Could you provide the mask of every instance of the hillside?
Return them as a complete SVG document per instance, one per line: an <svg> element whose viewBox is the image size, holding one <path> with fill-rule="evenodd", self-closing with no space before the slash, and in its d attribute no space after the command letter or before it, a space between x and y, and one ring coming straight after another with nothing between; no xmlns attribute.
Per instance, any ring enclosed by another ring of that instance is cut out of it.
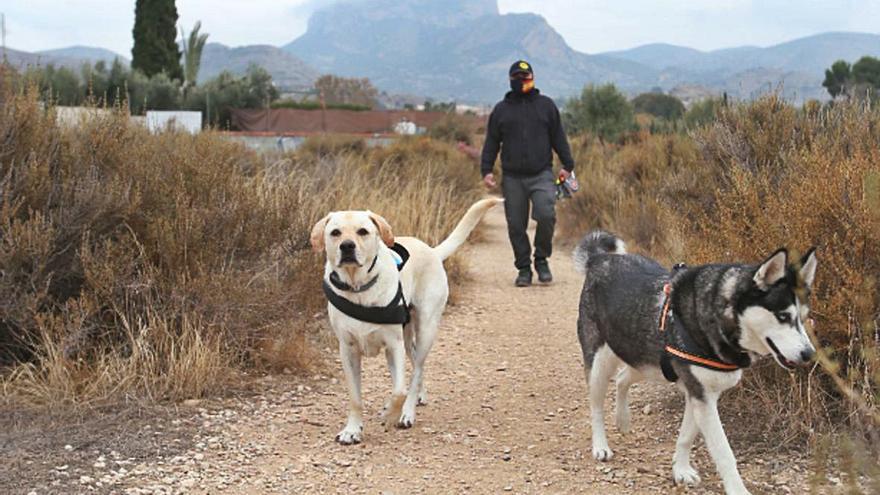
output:
<svg viewBox="0 0 880 495"><path fill-rule="evenodd" d="M846 33L834 32L815 35L764 48L747 46L705 52L685 47L663 44L650 44L623 51L608 52L603 55L649 66L660 71L661 75L657 85L666 89L683 84L700 85L718 92L725 91L735 97L750 98L770 87L780 87L786 95L798 100L813 98L826 99L827 95L821 85L824 75L824 70L837 60L843 59L852 62L865 55L880 56L880 35L861 33Z"/></svg>
<svg viewBox="0 0 880 495"><path fill-rule="evenodd" d="M110 50L95 47L81 46L72 46L64 48L40 51L34 54L51 59L60 59L75 60L81 62L86 61L92 63L103 60L109 65L118 57L126 65L130 64L130 60L125 57Z"/></svg>
<svg viewBox="0 0 880 495"><path fill-rule="evenodd" d="M266 45L252 45L232 48L218 43L208 43L204 49L199 78L200 82L215 77L221 72L225 70L238 74L243 74L252 63L263 67L271 74L276 85L284 89L299 89L311 86L315 80L319 76L318 72L299 58L274 46Z"/></svg>

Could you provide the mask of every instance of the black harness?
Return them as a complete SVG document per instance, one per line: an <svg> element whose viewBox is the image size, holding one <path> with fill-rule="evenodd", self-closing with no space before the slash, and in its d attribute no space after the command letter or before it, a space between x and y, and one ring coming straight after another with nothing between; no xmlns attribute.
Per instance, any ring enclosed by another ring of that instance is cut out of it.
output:
<svg viewBox="0 0 880 495"><path fill-rule="evenodd" d="M664 302L660 317L659 330L663 339L664 349L660 363L661 370L665 378L671 382L676 382L679 377L672 366L671 360L676 359L682 362L703 367L712 370L729 372L739 370L742 366L725 361L711 349L706 349L696 343L687 331L680 331L675 323L674 312L671 308L671 299L672 287L671 283L666 283L663 288L665 296ZM686 266L682 264L677 264L673 269L672 275Z"/></svg>
<svg viewBox="0 0 880 495"><path fill-rule="evenodd" d="M339 295L331 288L331 284L341 291L358 293L366 291L376 283L379 275L377 274L364 285L355 289L341 280L335 270L329 277L330 283L323 281L323 288L325 295L330 303L340 311L348 316L361 321L377 324L397 324L406 325L411 320L410 308L403 294L402 283L398 282L398 289L396 295L387 306L364 306L353 303ZM396 243L390 248L401 257L401 261L398 265L398 271L402 270L411 255L401 244ZM368 272L369 274L375 266L378 256L374 259Z"/></svg>

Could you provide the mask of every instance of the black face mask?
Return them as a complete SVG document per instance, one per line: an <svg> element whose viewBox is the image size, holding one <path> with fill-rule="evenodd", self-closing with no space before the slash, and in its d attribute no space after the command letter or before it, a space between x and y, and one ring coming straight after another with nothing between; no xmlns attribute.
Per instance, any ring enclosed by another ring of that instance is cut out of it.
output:
<svg viewBox="0 0 880 495"><path fill-rule="evenodd" d="M510 85L511 89L514 93L515 94L522 94L523 86L524 81L520 79L516 78L510 80Z"/></svg>
<svg viewBox="0 0 880 495"><path fill-rule="evenodd" d="M534 87L534 80L530 79L526 80L518 78L510 79L510 85L511 89L514 93L519 95L526 94L532 91Z"/></svg>

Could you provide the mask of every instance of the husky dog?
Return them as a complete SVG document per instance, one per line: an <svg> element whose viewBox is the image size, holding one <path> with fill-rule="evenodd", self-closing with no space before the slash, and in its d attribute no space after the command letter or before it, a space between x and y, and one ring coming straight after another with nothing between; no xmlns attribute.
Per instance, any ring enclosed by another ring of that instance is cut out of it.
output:
<svg viewBox="0 0 880 495"><path fill-rule="evenodd" d="M797 266L789 263L787 250L779 249L759 265L715 264L669 271L652 259L627 253L623 242L611 233L595 231L585 236L573 253L576 269L586 275L579 306L578 333L587 375L592 421L592 455L599 461L612 459L604 427L604 400L611 376L620 368L616 378L616 424L621 433L629 433L628 390L633 383L645 379L673 380L685 396L685 409L673 459L674 483L695 484L701 480L690 462L690 452L697 434L701 432L728 495L748 493L739 473L716 407L720 393L736 385L753 357L770 354L785 370L810 362L816 353L803 325L809 314L808 298L818 265L814 249L810 249Z"/></svg>

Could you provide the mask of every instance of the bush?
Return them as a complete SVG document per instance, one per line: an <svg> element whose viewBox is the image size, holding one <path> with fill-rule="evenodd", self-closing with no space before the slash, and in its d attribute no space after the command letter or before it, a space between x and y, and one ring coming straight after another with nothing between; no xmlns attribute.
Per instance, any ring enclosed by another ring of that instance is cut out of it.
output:
<svg viewBox="0 0 880 495"><path fill-rule="evenodd" d="M452 143L462 142L469 145L473 143L473 139L476 129L472 120L452 113L446 115L428 129L428 135L433 138Z"/></svg>
<svg viewBox="0 0 880 495"><path fill-rule="evenodd" d="M684 120L685 124L688 129L696 129L714 121L720 108L722 108L722 100L714 98L710 98L694 103L687 111L684 116Z"/></svg>
<svg viewBox="0 0 880 495"><path fill-rule="evenodd" d="M601 140L614 142L620 140L625 134L636 130L633 107L623 94L619 92L613 84L609 84L599 87L591 85L584 88L580 97L571 99L565 103L562 117L567 131L571 134L588 132L596 136Z"/></svg>
<svg viewBox="0 0 880 495"><path fill-rule="evenodd" d="M364 154L348 153L315 157L294 155L271 163L217 134L151 133L129 122L124 110L71 129L56 127L53 112L42 110L35 90L24 94L4 95L0 118L0 198L0 349L2 401L18 405L92 404L129 400L179 399L221 392L237 371L307 367L312 358L306 335L326 303L320 290L321 257L309 252L308 233L314 222L333 209L368 208L383 214L400 234L414 234L437 243L480 194L477 169L452 152L402 163L369 160ZM411 207L430 203L430 209Z"/></svg>
<svg viewBox="0 0 880 495"><path fill-rule="evenodd" d="M684 104L677 98L673 96L660 93L643 93L634 98L632 102L634 108L637 113L646 113L669 121L673 121L682 117L685 112Z"/></svg>
<svg viewBox="0 0 880 495"><path fill-rule="evenodd" d="M298 149L298 154L301 158L308 156L318 159L330 156L336 156L346 154L352 154L363 156L367 150L367 145L365 140L359 137L334 134L321 134L308 137L305 141Z"/></svg>

